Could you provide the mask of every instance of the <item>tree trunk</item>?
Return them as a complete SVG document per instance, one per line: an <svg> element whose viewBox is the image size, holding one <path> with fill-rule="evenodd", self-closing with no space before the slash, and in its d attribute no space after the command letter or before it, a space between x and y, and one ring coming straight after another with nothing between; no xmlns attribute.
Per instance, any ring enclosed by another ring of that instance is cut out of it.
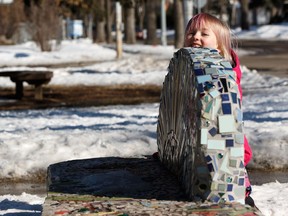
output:
<svg viewBox="0 0 288 216"><path fill-rule="evenodd" d="M125 42L128 44L134 44L136 43L135 24L135 0L130 0L129 3L130 4L126 6L124 10L124 19L125 25L124 34Z"/></svg>
<svg viewBox="0 0 288 216"><path fill-rule="evenodd" d="M242 30L249 30L250 27L248 18L249 14L249 0L241 0L241 26Z"/></svg>
<svg viewBox="0 0 288 216"><path fill-rule="evenodd" d="M105 28L105 19L104 15L105 7L105 0L98 0L98 8L99 6L98 14L96 14L96 28L94 34L95 32L95 42L104 42L106 41Z"/></svg>
<svg viewBox="0 0 288 216"><path fill-rule="evenodd" d="M146 44L155 45L157 44L157 37L156 32L157 28L156 19L156 1L148 0L146 2L146 6L145 10L147 13L146 12L147 28L147 33Z"/></svg>
<svg viewBox="0 0 288 216"><path fill-rule="evenodd" d="M105 1L106 11L106 39L107 43L112 43L112 36L111 34L112 30L112 26L111 11L111 0L107 0Z"/></svg>
<svg viewBox="0 0 288 216"><path fill-rule="evenodd" d="M183 47L184 41L184 22L183 11L183 7L182 0L174 0L174 13L175 31L175 35L174 44L175 48L179 48Z"/></svg>

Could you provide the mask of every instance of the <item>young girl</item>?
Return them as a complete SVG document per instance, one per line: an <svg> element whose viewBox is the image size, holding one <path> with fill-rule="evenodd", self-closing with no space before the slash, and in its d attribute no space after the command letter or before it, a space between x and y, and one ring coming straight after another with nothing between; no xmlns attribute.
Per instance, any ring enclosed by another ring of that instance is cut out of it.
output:
<svg viewBox="0 0 288 216"><path fill-rule="evenodd" d="M223 22L217 18L209 14L205 13L200 13L191 18L187 25L185 33L184 47L205 47L210 48L217 49L222 56L227 60L230 61L233 68L233 70L236 74L237 78L236 83L237 81L241 102L242 100L242 89L240 83L242 72L241 72L239 59L236 53L232 49L232 42L230 30L227 24ZM252 158L252 152L247 139L244 135L244 165L246 166ZM248 176L245 181L246 189L246 196L245 203L255 207L253 199L249 196L251 192L251 187Z"/></svg>

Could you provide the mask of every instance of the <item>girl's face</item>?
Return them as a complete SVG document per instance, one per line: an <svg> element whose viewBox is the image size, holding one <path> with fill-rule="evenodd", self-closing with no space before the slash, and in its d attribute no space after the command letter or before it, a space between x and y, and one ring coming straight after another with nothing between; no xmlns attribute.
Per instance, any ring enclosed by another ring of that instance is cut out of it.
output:
<svg viewBox="0 0 288 216"><path fill-rule="evenodd" d="M209 28L207 28L204 24L201 29L196 29L188 30L187 34L186 32L185 42L185 46L198 47L204 47L216 49L217 49L219 52L217 39L215 33Z"/></svg>

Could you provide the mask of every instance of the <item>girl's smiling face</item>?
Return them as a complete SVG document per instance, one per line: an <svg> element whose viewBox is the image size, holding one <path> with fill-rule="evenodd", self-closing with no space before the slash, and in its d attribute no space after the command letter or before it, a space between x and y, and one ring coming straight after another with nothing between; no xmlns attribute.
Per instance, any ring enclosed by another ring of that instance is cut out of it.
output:
<svg viewBox="0 0 288 216"><path fill-rule="evenodd" d="M193 29L189 30L186 34L185 41L185 46L198 47L204 47L216 49L217 49L219 52L217 39L215 33L209 28L207 28L204 24L201 29Z"/></svg>

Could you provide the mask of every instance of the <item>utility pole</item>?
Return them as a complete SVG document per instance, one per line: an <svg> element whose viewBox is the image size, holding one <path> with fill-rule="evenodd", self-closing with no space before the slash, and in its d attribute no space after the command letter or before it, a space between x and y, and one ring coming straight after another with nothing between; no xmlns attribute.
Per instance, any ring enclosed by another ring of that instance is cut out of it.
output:
<svg viewBox="0 0 288 216"><path fill-rule="evenodd" d="M193 0L184 0L183 2L184 6L183 4L184 8L184 22L185 26L186 26L191 18L192 18L193 14Z"/></svg>
<svg viewBox="0 0 288 216"><path fill-rule="evenodd" d="M166 22L166 15L165 0L161 0L161 41L163 46L167 46L167 30L166 25L167 27Z"/></svg>
<svg viewBox="0 0 288 216"><path fill-rule="evenodd" d="M120 2L117 1L116 4L116 45L117 55L117 59L118 59L122 58L122 28L122 10Z"/></svg>

